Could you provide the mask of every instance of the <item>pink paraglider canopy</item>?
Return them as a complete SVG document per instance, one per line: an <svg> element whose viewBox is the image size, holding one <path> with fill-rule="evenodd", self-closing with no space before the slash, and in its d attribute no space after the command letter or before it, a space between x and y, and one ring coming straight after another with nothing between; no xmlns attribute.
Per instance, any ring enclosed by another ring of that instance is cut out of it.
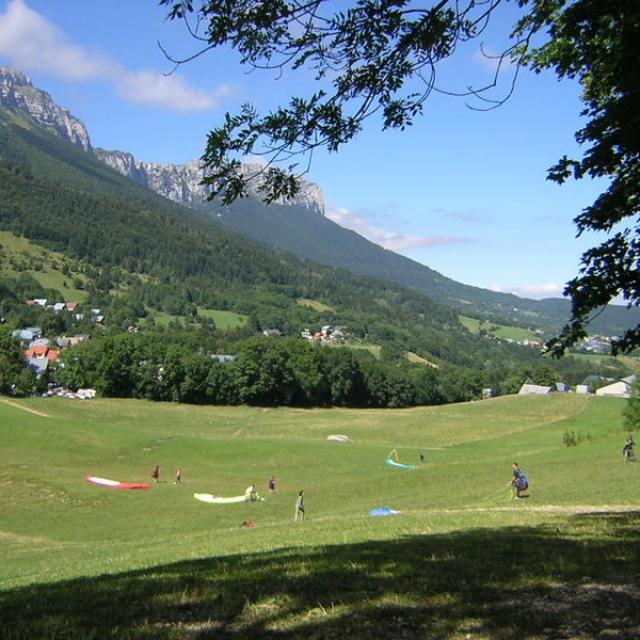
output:
<svg viewBox="0 0 640 640"><path fill-rule="evenodd" d="M146 483L139 483L121 482L88 475L84 479L90 483L111 488L122 489L149 489L150 485Z"/></svg>

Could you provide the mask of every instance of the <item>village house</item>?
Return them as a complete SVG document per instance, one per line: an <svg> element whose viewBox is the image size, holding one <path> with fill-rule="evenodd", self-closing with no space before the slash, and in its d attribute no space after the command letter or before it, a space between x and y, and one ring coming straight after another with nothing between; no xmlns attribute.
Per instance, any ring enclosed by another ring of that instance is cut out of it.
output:
<svg viewBox="0 0 640 640"><path fill-rule="evenodd" d="M17 338L22 341L29 342L29 343L38 338L42 335L42 329L39 327L25 327L27 328L15 330L11 333L12 337Z"/></svg>
<svg viewBox="0 0 640 640"><path fill-rule="evenodd" d="M39 378L46 373L50 360L46 357L35 357L27 359L27 366L33 373L37 378Z"/></svg>
<svg viewBox="0 0 640 640"><path fill-rule="evenodd" d="M47 340L40 340L31 343L28 348L24 353L25 358L29 364L32 360L42 359L46 359L49 361L54 361L58 359L59 355L59 351L50 348Z"/></svg>
<svg viewBox="0 0 640 640"><path fill-rule="evenodd" d="M234 362L237 358L237 356L228 354L211 354L210 358L224 364L225 363Z"/></svg>
<svg viewBox="0 0 640 640"><path fill-rule="evenodd" d="M323 325L320 330L312 334L308 328L301 333L302 338L306 340L319 342L334 341L341 341L345 339L349 327L343 326L337 326L333 327L330 325Z"/></svg>
<svg viewBox="0 0 640 640"><path fill-rule="evenodd" d="M72 347L84 341L89 340L90 336L86 335L75 335L73 336L60 336L56 337L55 341L58 346L62 348Z"/></svg>

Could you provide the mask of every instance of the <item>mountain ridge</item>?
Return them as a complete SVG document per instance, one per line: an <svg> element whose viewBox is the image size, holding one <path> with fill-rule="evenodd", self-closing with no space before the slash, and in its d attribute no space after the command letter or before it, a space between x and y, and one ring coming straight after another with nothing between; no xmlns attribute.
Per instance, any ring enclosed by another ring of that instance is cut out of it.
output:
<svg viewBox="0 0 640 640"><path fill-rule="evenodd" d="M94 155L103 162L123 175L179 204L195 205L206 202L211 192L211 188L201 183L205 174L198 160L192 160L182 165L141 161L126 151L101 149L92 147L89 133L83 122L55 102L48 93L34 86L30 78L20 71L7 67L0 67L0 105L25 112L43 127L84 150ZM324 215L324 198L319 185L303 180L299 193L289 203L307 208ZM259 174L261 169L259 164L243 163L239 169L245 175ZM250 184L250 195L260 199L260 178Z"/></svg>

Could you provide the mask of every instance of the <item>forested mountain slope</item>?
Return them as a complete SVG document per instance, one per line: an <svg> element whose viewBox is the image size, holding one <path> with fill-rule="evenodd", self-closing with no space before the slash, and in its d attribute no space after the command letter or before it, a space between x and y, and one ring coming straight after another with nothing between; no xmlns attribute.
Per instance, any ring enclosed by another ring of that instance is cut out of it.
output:
<svg viewBox="0 0 640 640"><path fill-rule="evenodd" d="M255 317L261 327L279 328L286 333L298 333L306 324L332 321L371 339L402 343L409 350L451 363L473 365L473 354L487 350L484 342L463 330L454 311L416 292L389 282L359 277L343 270L323 266L270 250L226 230L206 216L197 216L118 175L88 154L36 126L24 116L0 108L0 227L91 264L100 274L103 289L110 289L123 280L138 300L153 308L172 312L191 302L206 308L228 309ZM320 301L330 312L299 303L306 299ZM497 352L507 347L494 344L490 350ZM509 359L519 357L516 349Z"/></svg>
<svg viewBox="0 0 640 640"><path fill-rule="evenodd" d="M270 249L223 228L209 212L189 210L167 200L111 170L92 155L40 127L21 112L0 108L0 230L5 238L23 237L77 271L86 295L83 305L106 309L106 325L91 332L95 339L79 349L59 375L75 387L94 384L103 394L198 402L318 405L335 403L365 406L393 406L456 401L478 397L485 385L511 392L536 370L547 376L549 368L535 350L473 335L459 323L457 312L419 292L390 281L361 276ZM52 336L75 325L25 306L24 301L43 292L21 276L21 261L9 260L4 246L0 255L0 312L10 330L24 323L47 324ZM322 325L346 326L348 349L318 348L301 340L300 332L307 327L317 331ZM248 318L242 328L222 330L207 319L206 311L234 312ZM577 380L593 367L561 362L562 378ZM239 364L212 366L211 354L237 353ZM248 199L234 206L239 217L263 205ZM263 329L278 329L287 340L258 338ZM168 327L158 327L153 319L163 314L175 318Z"/></svg>
<svg viewBox="0 0 640 640"><path fill-rule="evenodd" d="M543 330L548 337L559 330L569 317L570 306L568 301L558 298L539 301L471 286L453 280L426 266L373 243L353 231L344 228L316 212L303 207L275 205L268 207L255 203L240 210L226 210L215 205L204 205L225 227L278 249L283 249L319 262L344 268L356 274L387 279L417 290L467 315L503 323ZM590 332L607 335L620 335L629 324L640 321L640 309L628 309L622 306L608 305L589 325Z"/></svg>

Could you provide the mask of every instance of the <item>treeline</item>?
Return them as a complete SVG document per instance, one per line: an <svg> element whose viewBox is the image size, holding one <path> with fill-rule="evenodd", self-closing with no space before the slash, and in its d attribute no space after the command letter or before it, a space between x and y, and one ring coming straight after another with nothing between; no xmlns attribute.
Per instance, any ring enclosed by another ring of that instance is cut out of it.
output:
<svg viewBox="0 0 640 640"><path fill-rule="evenodd" d="M86 342L66 351L55 376L58 382L71 388L92 387L105 397L122 397L201 404L320 407L331 406L392 408L458 402L481 398L483 389L492 382L497 371L447 367L440 369L416 365L391 357L378 360L366 352L306 342L299 338L269 338L257 336L229 345L231 353L215 349L221 343L215 334L205 331L178 332L166 329L144 334L123 334ZM559 372L547 363L513 370L492 388L498 393L515 393L524 382L551 384L561 379Z"/></svg>
<svg viewBox="0 0 640 640"><path fill-rule="evenodd" d="M288 406L402 407L418 404L436 404L463 399L447 395L446 387L435 372L424 368L407 367L403 369L377 362L374 358L358 355L351 349L310 344L298 338L275 339L258 336L240 342L232 354L208 353L205 339L198 344L192 338L191 343L166 340L166 331L154 335L124 334L81 344L65 352L63 366L56 375L59 382L71 388L93 387L106 397L128 397L202 404ZM469 389L466 393L471 397L477 394L477 389ZM234 355L230 362L219 356Z"/></svg>

